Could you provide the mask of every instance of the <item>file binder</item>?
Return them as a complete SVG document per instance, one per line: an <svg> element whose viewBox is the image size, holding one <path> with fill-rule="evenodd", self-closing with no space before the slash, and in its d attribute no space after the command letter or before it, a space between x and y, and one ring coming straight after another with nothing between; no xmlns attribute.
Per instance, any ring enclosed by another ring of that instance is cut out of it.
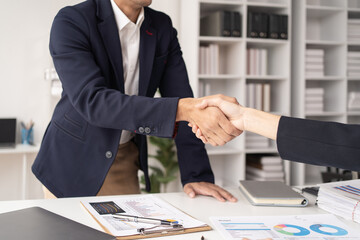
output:
<svg viewBox="0 0 360 240"><path fill-rule="evenodd" d="M200 19L200 35L203 36L231 36L231 12L229 11L217 11L215 12L210 14Z"/></svg>
<svg viewBox="0 0 360 240"><path fill-rule="evenodd" d="M239 12L231 12L231 36L234 37L241 37L241 28L241 16Z"/></svg>

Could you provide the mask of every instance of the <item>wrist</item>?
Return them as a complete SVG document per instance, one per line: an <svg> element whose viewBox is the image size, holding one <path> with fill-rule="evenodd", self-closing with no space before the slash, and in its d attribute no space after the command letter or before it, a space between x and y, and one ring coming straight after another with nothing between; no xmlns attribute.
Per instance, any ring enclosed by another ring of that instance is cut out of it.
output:
<svg viewBox="0 0 360 240"><path fill-rule="evenodd" d="M179 98L178 104L176 116L176 121L185 121L190 122L189 112L193 109L190 107L194 105L193 103L194 99L192 98L181 98L180 100Z"/></svg>

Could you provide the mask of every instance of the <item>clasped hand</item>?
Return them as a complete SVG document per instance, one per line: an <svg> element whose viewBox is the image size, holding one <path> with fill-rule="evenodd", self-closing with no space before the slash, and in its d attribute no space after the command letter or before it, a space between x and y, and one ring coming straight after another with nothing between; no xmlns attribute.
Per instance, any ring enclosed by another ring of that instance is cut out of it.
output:
<svg viewBox="0 0 360 240"><path fill-rule="evenodd" d="M189 121L189 125L198 138L202 140L204 144L208 143L214 146L219 146L223 145L242 133L245 128L244 123L244 112L241 105L237 102L236 98L225 96L220 94L218 95L209 96L198 99L201 101L195 105L197 115L197 119L202 119L202 121ZM208 112L213 111L213 114Z"/></svg>
<svg viewBox="0 0 360 240"><path fill-rule="evenodd" d="M234 105L238 105L238 101L234 98L221 95L216 95L214 96L205 97L197 99L191 98L180 99L179 104L177 116L177 120L184 120L188 122L193 127L200 130L203 142L209 143L214 146L221 146L225 144L241 134L243 132L235 127L230 121L224 112L216 105L221 102L226 102L230 103Z"/></svg>

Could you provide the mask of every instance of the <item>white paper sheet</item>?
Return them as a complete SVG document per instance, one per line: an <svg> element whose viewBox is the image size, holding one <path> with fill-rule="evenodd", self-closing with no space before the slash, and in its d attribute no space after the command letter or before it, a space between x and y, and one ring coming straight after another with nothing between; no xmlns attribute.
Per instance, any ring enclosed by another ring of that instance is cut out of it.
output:
<svg viewBox="0 0 360 240"><path fill-rule="evenodd" d="M95 201L81 201L82 203L95 218L108 230L115 236L125 236L138 234L137 229L140 228L145 228L152 227L155 225L141 223L127 222L116 219L112 217L111 213L117 209L123 210L123 214L152 218L161 219L165 220L166 219L176 220L186 228L189 228L205 226L206 224L195 219L189 216L162 200L152 195L142 195L144 196L130 197L105 197L99 198ZM103 211L108 213L103 214L99 214ZM95 204L98 211L94 208Z"/></svg>
<svg viewBox="0 0 360 240"><path fill-rule="evenodd" d="M328 214L319 214L317 215L266 216L234 217L211 217L210 219L216 228L226 240L235 240L242 239L261 240L265 239L288 240L306 239L319 240L360 240L360 232L347 226L339 220L334 215Z"/></svg>

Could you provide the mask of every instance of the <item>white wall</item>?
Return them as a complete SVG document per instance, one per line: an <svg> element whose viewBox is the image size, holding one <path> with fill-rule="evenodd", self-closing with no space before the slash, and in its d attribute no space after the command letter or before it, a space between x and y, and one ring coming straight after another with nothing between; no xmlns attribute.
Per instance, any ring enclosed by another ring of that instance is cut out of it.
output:
<svg viewBox="0 0 360 240"><path fill-rule="evenodd" d="M2 1L2 5L0 9L0 28L1 32L0 43L0 118L13 117L26 122L32 119L35 123L34 128L34 137L36 142L40 142L43 134L49 121L55 104L57 99L50 96L50 82L44 81L44 69L51 67L52 63L48 48L49 34L52 21L59 9L67 5L72 5L81 2L80 0L37 0L33 1L23 0L13 0L11 1ZM21 169L21 156L11 155L0 155L0 196L0 200L7 200L20 198ZM168 13L172 17L174 26L179 29L179 10L180 0L153 0L152 8ZM29 169L31 185L29 189L28 196L31 198L41 197L41 190ZM18 143L20 140L20 135L18 132Z"/></svg>

